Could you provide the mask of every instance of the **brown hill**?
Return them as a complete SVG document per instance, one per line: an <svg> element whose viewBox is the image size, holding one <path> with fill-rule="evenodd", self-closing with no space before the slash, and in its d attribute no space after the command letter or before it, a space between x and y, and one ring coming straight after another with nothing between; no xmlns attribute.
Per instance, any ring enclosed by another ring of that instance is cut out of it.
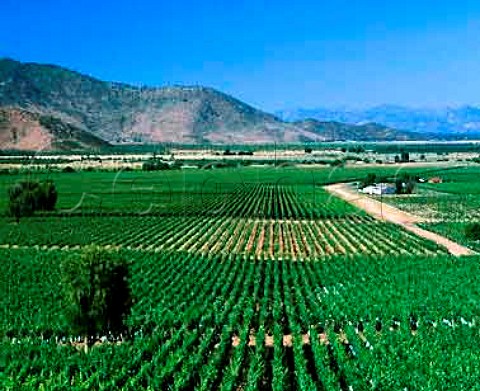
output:
<svg viewBox="0 0 480 391"><path fill-rule="evenodd" d="M85 131L79 129L72 125L50 116L30 112L25 110L13 108L0 108L0 147L4 150L21 150L40 151L63 150L76 150L108 147L108 143Z"/></svg>

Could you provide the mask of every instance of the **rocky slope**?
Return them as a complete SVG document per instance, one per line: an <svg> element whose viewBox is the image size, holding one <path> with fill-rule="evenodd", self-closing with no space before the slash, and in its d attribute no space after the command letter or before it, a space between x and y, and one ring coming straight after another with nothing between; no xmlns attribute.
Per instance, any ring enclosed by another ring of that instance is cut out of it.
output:
<svg viewBox="0 0 480 391"><path fill-rule="evenodd" d="M39 114L15 108L0 108L0 149L7 150L52 151L53 150L76 150L109 147L108 143L90 133L77 128L54 117Z"/></svg>

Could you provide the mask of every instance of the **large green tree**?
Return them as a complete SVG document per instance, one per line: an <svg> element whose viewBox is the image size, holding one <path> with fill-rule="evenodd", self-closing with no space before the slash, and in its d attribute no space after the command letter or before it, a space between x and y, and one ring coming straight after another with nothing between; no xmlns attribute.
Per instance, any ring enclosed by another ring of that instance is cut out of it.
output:
<svg viewBox="0 0 480 391"><path fill-rule="evenodd" d="M466 225L465 230L465 235L467 239L471 240L476 241L480 240L480 223L476 222L474 222Z"/></svg>
<svg viewBox="0 0 480 391"><path fill-rule="evenodd" d="M418 181L418 176L413 175L408 173L401 173L400 175L396 177L395 181L396 189L396 193L399 194L411 194L415 191L416 185Z"/></svg>
<svg viewBox="0 0 480 391"><path fill-rule="evenodd" d="M65 318L69 325L72 332L83 335L85 342L85 351L88 351L92 335L109 331L115 334L123 330L124 322L130 311L131 305L131 294L128 282L128 263L117 254L93 246L85 249L82 253L69 256L64 259L61 266L62 276L63 301Z"/></svg>
<svg viewBox="0 0 480 391"><path fill-rule="evenodd" d="M361 182L360 187L363 188L375 184L377 180L377 177L375 173L368 173L365 179Z"/></svg>
<svg viewBox="0 0 480 391"><path fill-rule="evenodd" d="M44 182L30 181L21 181L16 183L8 189L8 213L19 222L20 218L32 216L36 210L44 210L49 211L54 210L57 200L57 191L53 182L49 180Z"/></svg>
<svg viewBox="0 0 480 391"><path fill-rule="evenodd" d="M8 213L16 219L17 223L19 222L21 217L27 217L32 216L36 208L36 196L35 187L29 182L20 182L15 184L8 189Z"/></svg>

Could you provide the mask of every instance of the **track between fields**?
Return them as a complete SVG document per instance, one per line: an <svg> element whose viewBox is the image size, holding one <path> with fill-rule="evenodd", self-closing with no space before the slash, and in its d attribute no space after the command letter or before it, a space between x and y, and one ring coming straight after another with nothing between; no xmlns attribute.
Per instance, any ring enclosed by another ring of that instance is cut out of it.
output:
<svg viewBox="0 0 480 391"><path fill-rule="evenodd" d="M458 256L471 255L476 254L474 251L451 240L445 237L419 227L414 224L425 222L426 220L403 211L397 208L379 201L363 194L359 193L348 184L342 183L330 185L324 187L326 191L358 207L378 219L387 221L401 226L405 229L419 236L434 242L448 250L453 255Z"/></svg>

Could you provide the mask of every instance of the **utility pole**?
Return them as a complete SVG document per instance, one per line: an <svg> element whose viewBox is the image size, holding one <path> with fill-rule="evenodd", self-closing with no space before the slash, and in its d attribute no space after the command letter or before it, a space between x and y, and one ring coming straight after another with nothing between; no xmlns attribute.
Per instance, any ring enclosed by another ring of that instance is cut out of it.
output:
<svg viewBox="0 0 480 391"><path fill-rule="evenodd" d="M380 194L381 210L381 217L383 221L383 183L381 183L380 186Z"/></svg>
<svg viewBox="0 0 480 391"><path fill-rule="evenodd" d="M274 164L276 168L277 165L277 144L275 140L274 145Z"/></svg>

